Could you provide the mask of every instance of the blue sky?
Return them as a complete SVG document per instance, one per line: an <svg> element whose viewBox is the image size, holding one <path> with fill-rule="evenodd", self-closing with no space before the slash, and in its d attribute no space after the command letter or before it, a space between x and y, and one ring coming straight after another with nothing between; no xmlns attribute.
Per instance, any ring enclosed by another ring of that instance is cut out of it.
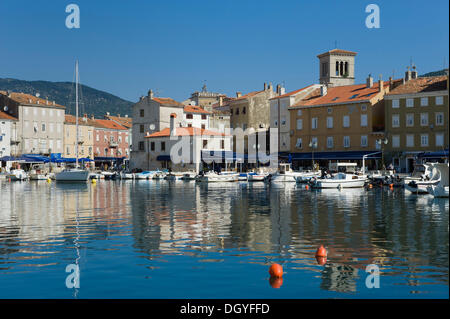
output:
<svg viewBox="0 0 450 319"><path fill-rule="evenodd" d="M402 77L412 56L420 74L448 67L449 47L449 0L423 1L351 1L322 0L318 1L288 0L267 1L263 0L171 0L151 1L135 0L121 1L75 0L70 1L36 0L32 1L0 0L0 76L28 80L72 81L75 58L80 59L80 75L82 83L135 102L152 87L161 96L184 100L195 90L200 90L205 80L209 90L235 96L236 91L245 92L262 89L264 82L284 83L288 92L318 82L318 54L334 48L336 40L339 48L358 52L356 60L356 83L362 83L370 72L377 80L379 73L386 79L394 73L395 77ZM65 25L66 16L65 7L71 3L78 4L81 12L81 29L67 29ZM370 2L380 6L381 29L367 29L365 8Z"/></svg>

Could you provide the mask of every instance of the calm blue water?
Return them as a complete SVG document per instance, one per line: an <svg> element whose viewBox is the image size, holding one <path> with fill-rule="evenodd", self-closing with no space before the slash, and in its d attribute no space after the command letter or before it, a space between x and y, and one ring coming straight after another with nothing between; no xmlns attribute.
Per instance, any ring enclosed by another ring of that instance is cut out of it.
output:
<svg viewBox="0 0 450 319"><path fill-rule="evenodd" d="M312 191L293 185L278 187L260 183L248 184L234 183L201 185L194 182L138 181L103 181L96 184L63 184L40 182L12 182L0 181L0 298L449 298L449 199L434 199L428 196L406 196L402 190L377 189ZM269 281L268 268L273 261L282 264L285 272L280 288L273 288ZM367 274L364 270L369 263L380 266L380 288L368 289L365 284ZM66 288L66 265L78 264L80 271L80 288ZM325 266L318 265L314 257L315 249L323 243L330 252Z"/></svg>

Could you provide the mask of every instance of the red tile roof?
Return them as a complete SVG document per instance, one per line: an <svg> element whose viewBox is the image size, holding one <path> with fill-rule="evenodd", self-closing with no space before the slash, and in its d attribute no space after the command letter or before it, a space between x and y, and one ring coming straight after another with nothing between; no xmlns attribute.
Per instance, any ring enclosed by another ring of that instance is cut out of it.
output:
<svg viewBox="0 0 450 319"><path fill-rule="evenodd" d="M264 90L260 90L262 91L256 91L250 92L244 95L243 95L240 97L235 98L234 101L239 100L245 99L251 97L252 97L260 93L264 92Z"/></svg>
<svg viewBox="0 0 450 319"><path fill-rule="evenodd" d="M11 99L22 105L30 105L49 106L60 107L64 108L64 106L57 104L52 101L49 101L45 99L39 98L35 96L29 94L23 93L12 92L9 94L5 91L0 91L0 94L7 96Z"/></svg>
<svg viewBox="0 0 450 319"><path fill-rule="evenodd" d="M270 100L278 99L294 95L304 90L313 86L314 85L309 85L309 86L293 91L286 93L282 95L271 98Z"/></svg>
<svg viewBox="0 0 450 319"><path fill-rule="evenodd" d="M78 120L79 125L90 126L91 126L95 125L94 121L90 119L87 117L80 117L79 115ZM76 117L72 115L68 114L65 114L65 124L76 124Z"/></svg>
<svg viewBox="0 0 450 319"><path fill-rule="evenodd" d="M369 101L375 97L379 96L378 82L373 84L372 88L369 88L364 84L342 86L330 87L327 90L327 94L323 96L320 95L320 89L316 89L310 94L302 100L290 107L310 106L329 105L347 103ZM386 88L389 87L389 82L384 82L382 87Z"/></svg>
<svg viewBox="0 0 450 319"><path fill-rule="evenodd" d="M108 119L118 122L121 125L129 129L132 128L132 118L128 117L114 116L109 115L105 115L105 118Z"/></svg>
<svg viewBox="0 0 450 319"><path fill-rule="evenodd" d="M127 128L111 120L103 119L95 119L93 120L92 121L94 126L98 127L99 128L113 129L118 130L128 130Z"/></svg>
<svg viewBox="0 0 450 319"><path fill-rule="evenodd" d="M447 76L443 76L425 77L421 77L416 79L412 79L408 81L404 84L398 86L391 91L388 95L405 94L409 94L425 92L441 91L447 89Z"/></svg>
<svg viewBox="0 0 450 319"><path fill-rule="evenodd" d="M16 120L18 119L2 111L0 111L0 119L9 120Z"/></svg>
<svg viewBox="0 0 450 319"><path fill-rule="evenodd" d="M175 128L175 136L225 136L225 134L218 132L199 128L191 127L179 127ZM145 137L149 138L164 137L169 137L170 135L170 128L166 128L162 130L145 136Z"/></svg>
<svg viewBox="0 0 450 319"><path fill-rule="evenodd" d="M211 112L209 112L198 106L196 106L186 105L184 108L184 112L189 113L198 113L207 114L211 114Z"/></svg>
<svg viewBox="0 0 450 319"><path fill-rule="evenodd" d="M184 106L183 104L174 100L170 98L160 98L155 97L151 100L153 100L157 102L162 105L173 106Z"/></svg>

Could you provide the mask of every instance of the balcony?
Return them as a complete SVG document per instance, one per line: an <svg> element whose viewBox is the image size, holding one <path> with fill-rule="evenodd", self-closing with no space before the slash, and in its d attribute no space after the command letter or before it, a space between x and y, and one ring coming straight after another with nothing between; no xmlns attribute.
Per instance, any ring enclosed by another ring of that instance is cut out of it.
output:
<svg viewBox="0 0 450 319"><path fill-rule="evenodd" d="M109 148L117 148L118 147L118 143L114 141L110 141L109 144Z"/></svg>

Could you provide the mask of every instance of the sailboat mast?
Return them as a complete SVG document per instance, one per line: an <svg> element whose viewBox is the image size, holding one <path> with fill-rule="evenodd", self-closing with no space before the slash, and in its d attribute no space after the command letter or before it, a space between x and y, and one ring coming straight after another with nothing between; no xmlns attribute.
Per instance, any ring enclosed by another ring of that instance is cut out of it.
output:
<svg viewBox="0 0 450 319"><path fill-rule="evenodd" d="M79 138L78 119L78 79L78 59L76 62L76 144L75 148L76 158L76 168L78 168L78 142Z"/></svg>

